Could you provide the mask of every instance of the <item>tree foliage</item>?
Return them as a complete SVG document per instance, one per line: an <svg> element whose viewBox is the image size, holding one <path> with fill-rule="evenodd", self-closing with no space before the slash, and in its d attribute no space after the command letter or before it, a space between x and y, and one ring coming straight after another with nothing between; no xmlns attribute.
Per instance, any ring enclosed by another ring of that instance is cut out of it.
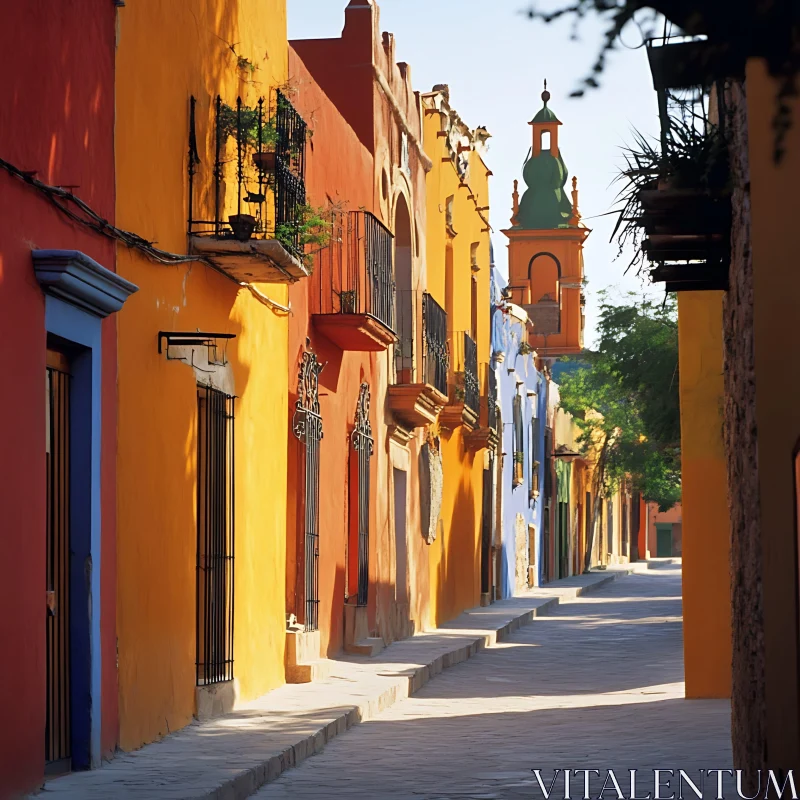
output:
<svg viewBox="0 0 800 800"><path fill-rule="evenodd" d="M607 56L616 46L619 36L627 24L633 22L638 24L645 40L663 35L663 20L668 20L682 33L693 36L705 36L708 43L704 66L710 67L719 79L743 77L747 60L754 58L762 58L771 76L777 79L773 125L775 133L775 159L780 162L785 152L785 136L793 123L790 99L797 97L800 68L800 4L795 0L737 0L736 4L728 0L555 0L551 2L532 0L525 12L529 18L549 22L562 18L572 18L576 24L589 15L597 15L605 26L592 69L571 96L582 96L587 89L596 89L607 64Z"/></svg>
<svg viewBox="0 0 800 800"><path fill-rule="evenodd" d="M626 304L614 305L604 296L601 305L598 349L583 355L577 369L566 374L560 382L561 408L572 414L581 430L580 444L586 449L598 451L598 490L607 494L628 476L646 500L658 503L661 510L666 510L680 500L680 418L678 384L678 335L676 302L671 298L664 304L639 299L631 293Z"/></svg>

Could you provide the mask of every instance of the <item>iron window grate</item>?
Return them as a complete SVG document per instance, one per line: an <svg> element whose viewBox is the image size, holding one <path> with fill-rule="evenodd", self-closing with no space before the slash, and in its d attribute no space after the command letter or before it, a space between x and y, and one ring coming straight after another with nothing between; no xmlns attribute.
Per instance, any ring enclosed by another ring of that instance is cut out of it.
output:
<svg viewBox="0 0 800 800"><path fill-rule="evenodd" d="M234 557L235 545L234 510L234 397L209 387L198 385L198 472L197 510L196 645L196 679L199 686L233 680L234 659Z"/></svg>

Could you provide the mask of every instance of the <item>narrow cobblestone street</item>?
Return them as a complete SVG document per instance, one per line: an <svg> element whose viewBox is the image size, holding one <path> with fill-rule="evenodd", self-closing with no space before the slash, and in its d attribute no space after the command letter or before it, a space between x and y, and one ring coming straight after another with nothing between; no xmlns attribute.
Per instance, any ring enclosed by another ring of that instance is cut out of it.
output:
<svg viewBox="0 0 800 800"><path fill-rule="evenodd" d="M539 768L548 780L555 768L616 770L627 796L628 768L643 769L640 796L652 790L652 769L683 769L696 777L698 770L730 767L729 702L684 700L681 626L680 569L653 569L618 580L596 593L568 602L517 631L506 641L443 673L420 691L331 742L326 749L260 790L256 797L267 799L360 797L489 799L542 797L531 769ZM572 778L572 797L583 796L583 775ZM552 796L564 797L563 778Z"/></svg>

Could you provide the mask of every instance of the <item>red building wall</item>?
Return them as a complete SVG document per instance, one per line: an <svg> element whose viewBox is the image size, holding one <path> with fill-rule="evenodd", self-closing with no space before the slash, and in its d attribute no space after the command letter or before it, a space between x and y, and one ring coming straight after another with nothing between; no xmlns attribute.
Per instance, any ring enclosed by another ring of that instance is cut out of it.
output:
<svg viewBox="0 0 800 800"><path fill-rule="evenodd" d="M44 766L45 692L45 362L46 358L45 299L33 275L32 248L79 249L109 269L115 269L115 244L70 222L41 195L0 168L0 339L4 344L3 389L0 393L0 605L5 611L0 617L0 688L4 717L0 732L0 797L9 797L40 785ZM0 36L0 158L50 184L75 187L74 192L110 221L114 215L114 67L115 11L112 1L76 0L66 3L31 0L21 4L4 4ZM110 752L116 745L115 590L115 332L113 316L103 322L103 368L102 611L102 750Z"/></svg>
<svg viewBox="0 0 800 800"><path fill-rule="evenodd" d="M376 408L378 393L377 359L386 360L386 354L345 352L313 328L312 314L319 310L320 292L331 288L320 285L321 268L317 254L318 269L311 277L292 286L289 293L292 310L289 323L290 415L296 400L297 369L307 342L325 367L320 376L320 397L324 436L321 446L320 527L320 626L322 655L333 655L343 649L346 557L350 524L349 478L353 448L350 440L361 382L370 383L373 398L372 423L375 429L383 410ZM289 70L292 102L314 132L307 147L306 189L309 203L316 207L338 206L344 211L373 210L373 162L370 154L341 113L312 77L302 59L290 47ZM303 585L298 572L303 542L301 447L289 428L289 487L287 502L287 610L297 610L302 600ZM376 452L371 460L373 496L371 531L375 531L377 512ZM372 548L370 572L373 576L376 553ZM375 591L370 596L373 624ZM355 595L356 587L351 585L348 592Z"/></svg>

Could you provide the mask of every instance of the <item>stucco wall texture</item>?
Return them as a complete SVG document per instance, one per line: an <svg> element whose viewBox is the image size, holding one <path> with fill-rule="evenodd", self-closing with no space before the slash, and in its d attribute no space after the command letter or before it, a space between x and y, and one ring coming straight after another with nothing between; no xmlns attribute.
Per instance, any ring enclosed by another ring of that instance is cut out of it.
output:
<svg viewBox="0 0 800 800"><path fill-rule="evenodd" d="M464 331L470 333L477 345L479 377L482 395L486 395L487 367L490 354L489 319L490 245L488 227L478 209L489 205L488 168L477 150L468 151L464 174L459 174L448 138L438 134L450 131L449 109L431 113L446 92L439 91L423 95L425 149L433 167L427 175L427 289L448 314L447 325L451 340L450 402L458 402L454 372L460 367L456 362ZM465 440L465 428L461 425L449 429L440 422L438 428L441 445L444 481L441 517L443 534L429 548L431 592L430 620L437 625L480 603L480 543L484 450L470 450ZM475 280L476 327L473 331L473 276ZM448 231L448 201L450 197L451 225Z"/></svg>
<svg viewBox="0 0 800 800"><path fill-rule="evenodd" d="M380 400L385 396L390 362L388 352L371 353L342 350L314 329L313 315L321 310L322 295L331 293L331 286L321 284L331 273L320 266L311 277L290 287L289 297L293 311L289 323L289 417L294 413L298 365L307 344L326 365L320 376L321 411L325 435L320 450L322 480L320 490L320 627L322 655L334 655L343 648L345 594L356 595L353 566L357 561L357 548L350 547L351 507L351 462L354 453L351 438L361 383L368 383L372 399L371 420L374 432L386 431L386 411ZM289 89L293 103L314 132L307 153L306 189L308 201L317 208L338 209L344 214L360 210L373 211L373 157L327 95L319 87L293 46L289 51ZM379 440L371 460L370 559L369 627L377 629L375 586L391 582L389 570L391 546L387 530L379 525L389 519L388 452L385 440ZM288 433L289 483L287 496L286 609L299 615L303 597L302 570L303 525L300 471L303 449L290 428ZM328 254L320 254L316 258L322 261Z"/></svg>
<svg viewBox="0 0 800 800"><path fill-rule="evenodd" d="M285 315L265 307L236 283L198 263L165 268L128 251L119 251L119 272L141 288L119 326L120 391L118 457L119 571L118 598L120 746L134 749L190 722L195 709L195 606L197 443L197 378L191 366L157 353L157 331L196 330L236 334L225 349L225 388L236 396L236 551L234 668L242 699L252 698L280 685L284 679L287 380L288 323ZM127 6L120 12L116 122L118 222L176 253L186 252L188 113L190 96L196 96L201 170L206 177L213 163L212 103L218 94L231 106L239 95L247 106L286 81L288 64L285 3L278 0L225 0L212 4L198 0L156 0ZM261 290L278 303L287 303L287 287L263 285ZM230 45L256 69L240 69Z"/></svg>
<svg viewBox="0 0 800 800"><path fill-rule="evenodd" d="M31 249L80 249L108 269L115 270L115 249L108 241L66 220L46 199L3 171L0 175L0 336L9 343L4 361L8 375L13 375L14 390L4 392L0 401L0 441L11 458L0 459L0 541L3 551L0 599L9 612L0 619L0 640L7 655L2 668L4 722L0 736L0 796L17 796L40 785L44 768L46 658L44 593L46 522L45 399L44 384L46 357L45 298L34 277ZM41 0L4 8L0 37L0 61L5 79L0 84L0 150L2 157L22 170L35 171L38 179L52 185L72 186L81 198L111 222L114 218L113 143L114 109L114 7L83 0L56 6ZM115 657L114 405L116 401L115 319L103 321L103 405L101 503L101 623L102 697L92 700L102 704L101 749L106 755L116 747L117 717Z"/></svg>
<svg viewBox="0 0 800 800"><path fill-rule="evenodd" d="M682 534L685 672L687 697L728 697L730 693L731 626L730 619L730 530L727 509L727 482L723 441L722 292L685 292L678 295L682 468ZM680 520L665 518L666 523Z"/></svg>

